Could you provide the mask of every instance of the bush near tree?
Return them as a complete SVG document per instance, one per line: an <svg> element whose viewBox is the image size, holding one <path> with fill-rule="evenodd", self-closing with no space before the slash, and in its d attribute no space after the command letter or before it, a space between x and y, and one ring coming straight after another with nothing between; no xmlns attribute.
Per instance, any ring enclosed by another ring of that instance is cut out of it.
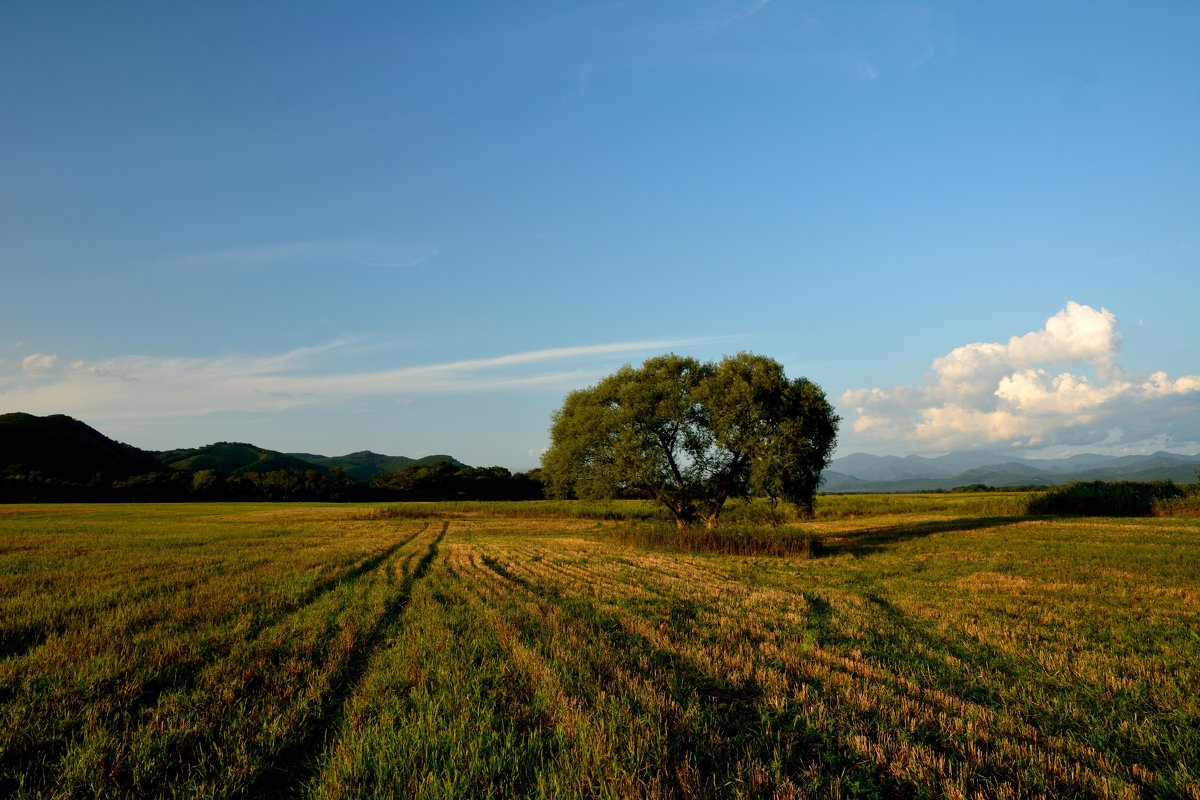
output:
<svg viewBox="0 0 1200 800"><path fill-rule="evenodd" d="M1151 516L1157 504L1185 496L1186 489L1170 481L1109 481L1078 481L1055 489L1030 500L1029 511L1033 514L1091 516Z"/></svg>

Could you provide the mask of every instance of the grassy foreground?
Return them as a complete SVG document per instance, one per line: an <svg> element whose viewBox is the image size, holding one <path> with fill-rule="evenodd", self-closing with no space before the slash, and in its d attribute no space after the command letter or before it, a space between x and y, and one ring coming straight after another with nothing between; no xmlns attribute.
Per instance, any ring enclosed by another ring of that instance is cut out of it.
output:
<svg viewBox="0 0 1200 800"><path fill-rule="evenodd" d="M284 505L0 506L0 794L21 797L277 796L282 797L1200 797L1200 520L1190 518L1051 520L1016 516L1002 494L879 498L820 498L818 519L800 527L822 541L818 556L713 554L633 535L648 515L642 506L546 503L413 505L385 513L365 507Z"/></svg>

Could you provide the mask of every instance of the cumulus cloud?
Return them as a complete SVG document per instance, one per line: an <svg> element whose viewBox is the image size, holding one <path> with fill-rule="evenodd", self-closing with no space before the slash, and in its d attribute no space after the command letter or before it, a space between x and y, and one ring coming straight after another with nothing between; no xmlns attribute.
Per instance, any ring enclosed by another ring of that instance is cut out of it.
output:
<svg viewBox="0 0 1200 800"><path fill-rule="evenodd" d="M864 441L892 444L902 443L912 450L943 451L979 445L1041 448L1053 445L1115 449L1137 448L1142 443L1200 449L1200 375L1172 379L1161 370L1144 377L1125 372L1115 361L1122 342L1114 313L1071 301L1036 331L1012 337L1005 343L972 343L933 360L932 378L922 385L847 390L840 400L855 411L852 433Z"/></svg>
<svg viewBox="0 0 1200 800"><path fill-rule="evenodd" d="M40 414L66 413L94 420L139 420L186 417L225 411L280 411L299 407L329 405L366 397L405 398L415 395L463 393L578 386L591 376L599 362L611 370L611 357L670 349L695 340L637 341L542 349L483 358L364 371L338 370L335 363L353 349L350 340L338 340L327 344L268 355L227 354L210 357L186 358L127 356L94 362L78 361L59 367L56 356L30 356L24 360L21 372L0 381L0 408Z"/></svg>

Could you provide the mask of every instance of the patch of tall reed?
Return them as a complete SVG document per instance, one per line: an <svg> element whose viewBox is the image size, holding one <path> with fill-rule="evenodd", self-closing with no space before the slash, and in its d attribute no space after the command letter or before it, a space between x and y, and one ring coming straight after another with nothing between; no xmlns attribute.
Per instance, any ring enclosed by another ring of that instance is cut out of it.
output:
<svg viewBox="0 0 1200 800"><path fill-rule="evenodd" d="M814 534L789 526L768 526L726 523L712 528L696 525L679 528L669 522L618 525L611 529L610 535L619 542L636 547L729 555L753 555L813 557L821 554L823 548L821 539Z"/></svg>

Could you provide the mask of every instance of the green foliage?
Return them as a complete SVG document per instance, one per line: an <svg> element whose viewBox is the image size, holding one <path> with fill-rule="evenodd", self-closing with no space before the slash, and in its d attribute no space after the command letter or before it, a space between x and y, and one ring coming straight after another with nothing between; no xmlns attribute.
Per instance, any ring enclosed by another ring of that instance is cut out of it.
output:
<svg viewBox="0 0 1200 800"><path fill-rule="evenodd" d="M1181 516L1200 517L1200 470L1196 472L1197 481L1179 486L1180 494L1177 496L1159 499L1154 502L1153 514L1157 516Z"/></svg>
<svg viewBox="0 0 1200 800"><path fill-rule="evenodd" d="M1133 482L1129 481L1087 481L1072 483L1031 499L1029 507L1030 513L1087 516L1149 516L1153 513L1156 502L1181 497L1184 491L1172 481Z"/></svg>
<svg viewBox="0 0 1200 800"><path fill-rule="evenodd" d="M711 364L672 354L649 359L638 369L627 365L594 386L570 393L552 419L551 446L542 460L548 496L587 498L643 497L664 505L680 527L701 520L712 527L730 498L756 496L786 499L811 514L813 497L835 442L838 420L819 387L805 379L787 380L779 363L764 356L742 353Z"/></svg>
<svg viewBox="0 0 1200 800"><path fill-rule="evenodd" d="M986 484L975 483L973 484L963 485L954 487L948 491L959 493L972 493L992 491L994 487Z"/></svg>
<svg viewBox="0 0 1200 800"><path fill-rule="evenodd" d="M541 499L543 495L541 481L526 473L512 473L504 467L463 467L455 462L439 460L431 463L414 465L396 472L377 473L370 482L376 496L400 501L493 500L528 500Z"/></svg>

